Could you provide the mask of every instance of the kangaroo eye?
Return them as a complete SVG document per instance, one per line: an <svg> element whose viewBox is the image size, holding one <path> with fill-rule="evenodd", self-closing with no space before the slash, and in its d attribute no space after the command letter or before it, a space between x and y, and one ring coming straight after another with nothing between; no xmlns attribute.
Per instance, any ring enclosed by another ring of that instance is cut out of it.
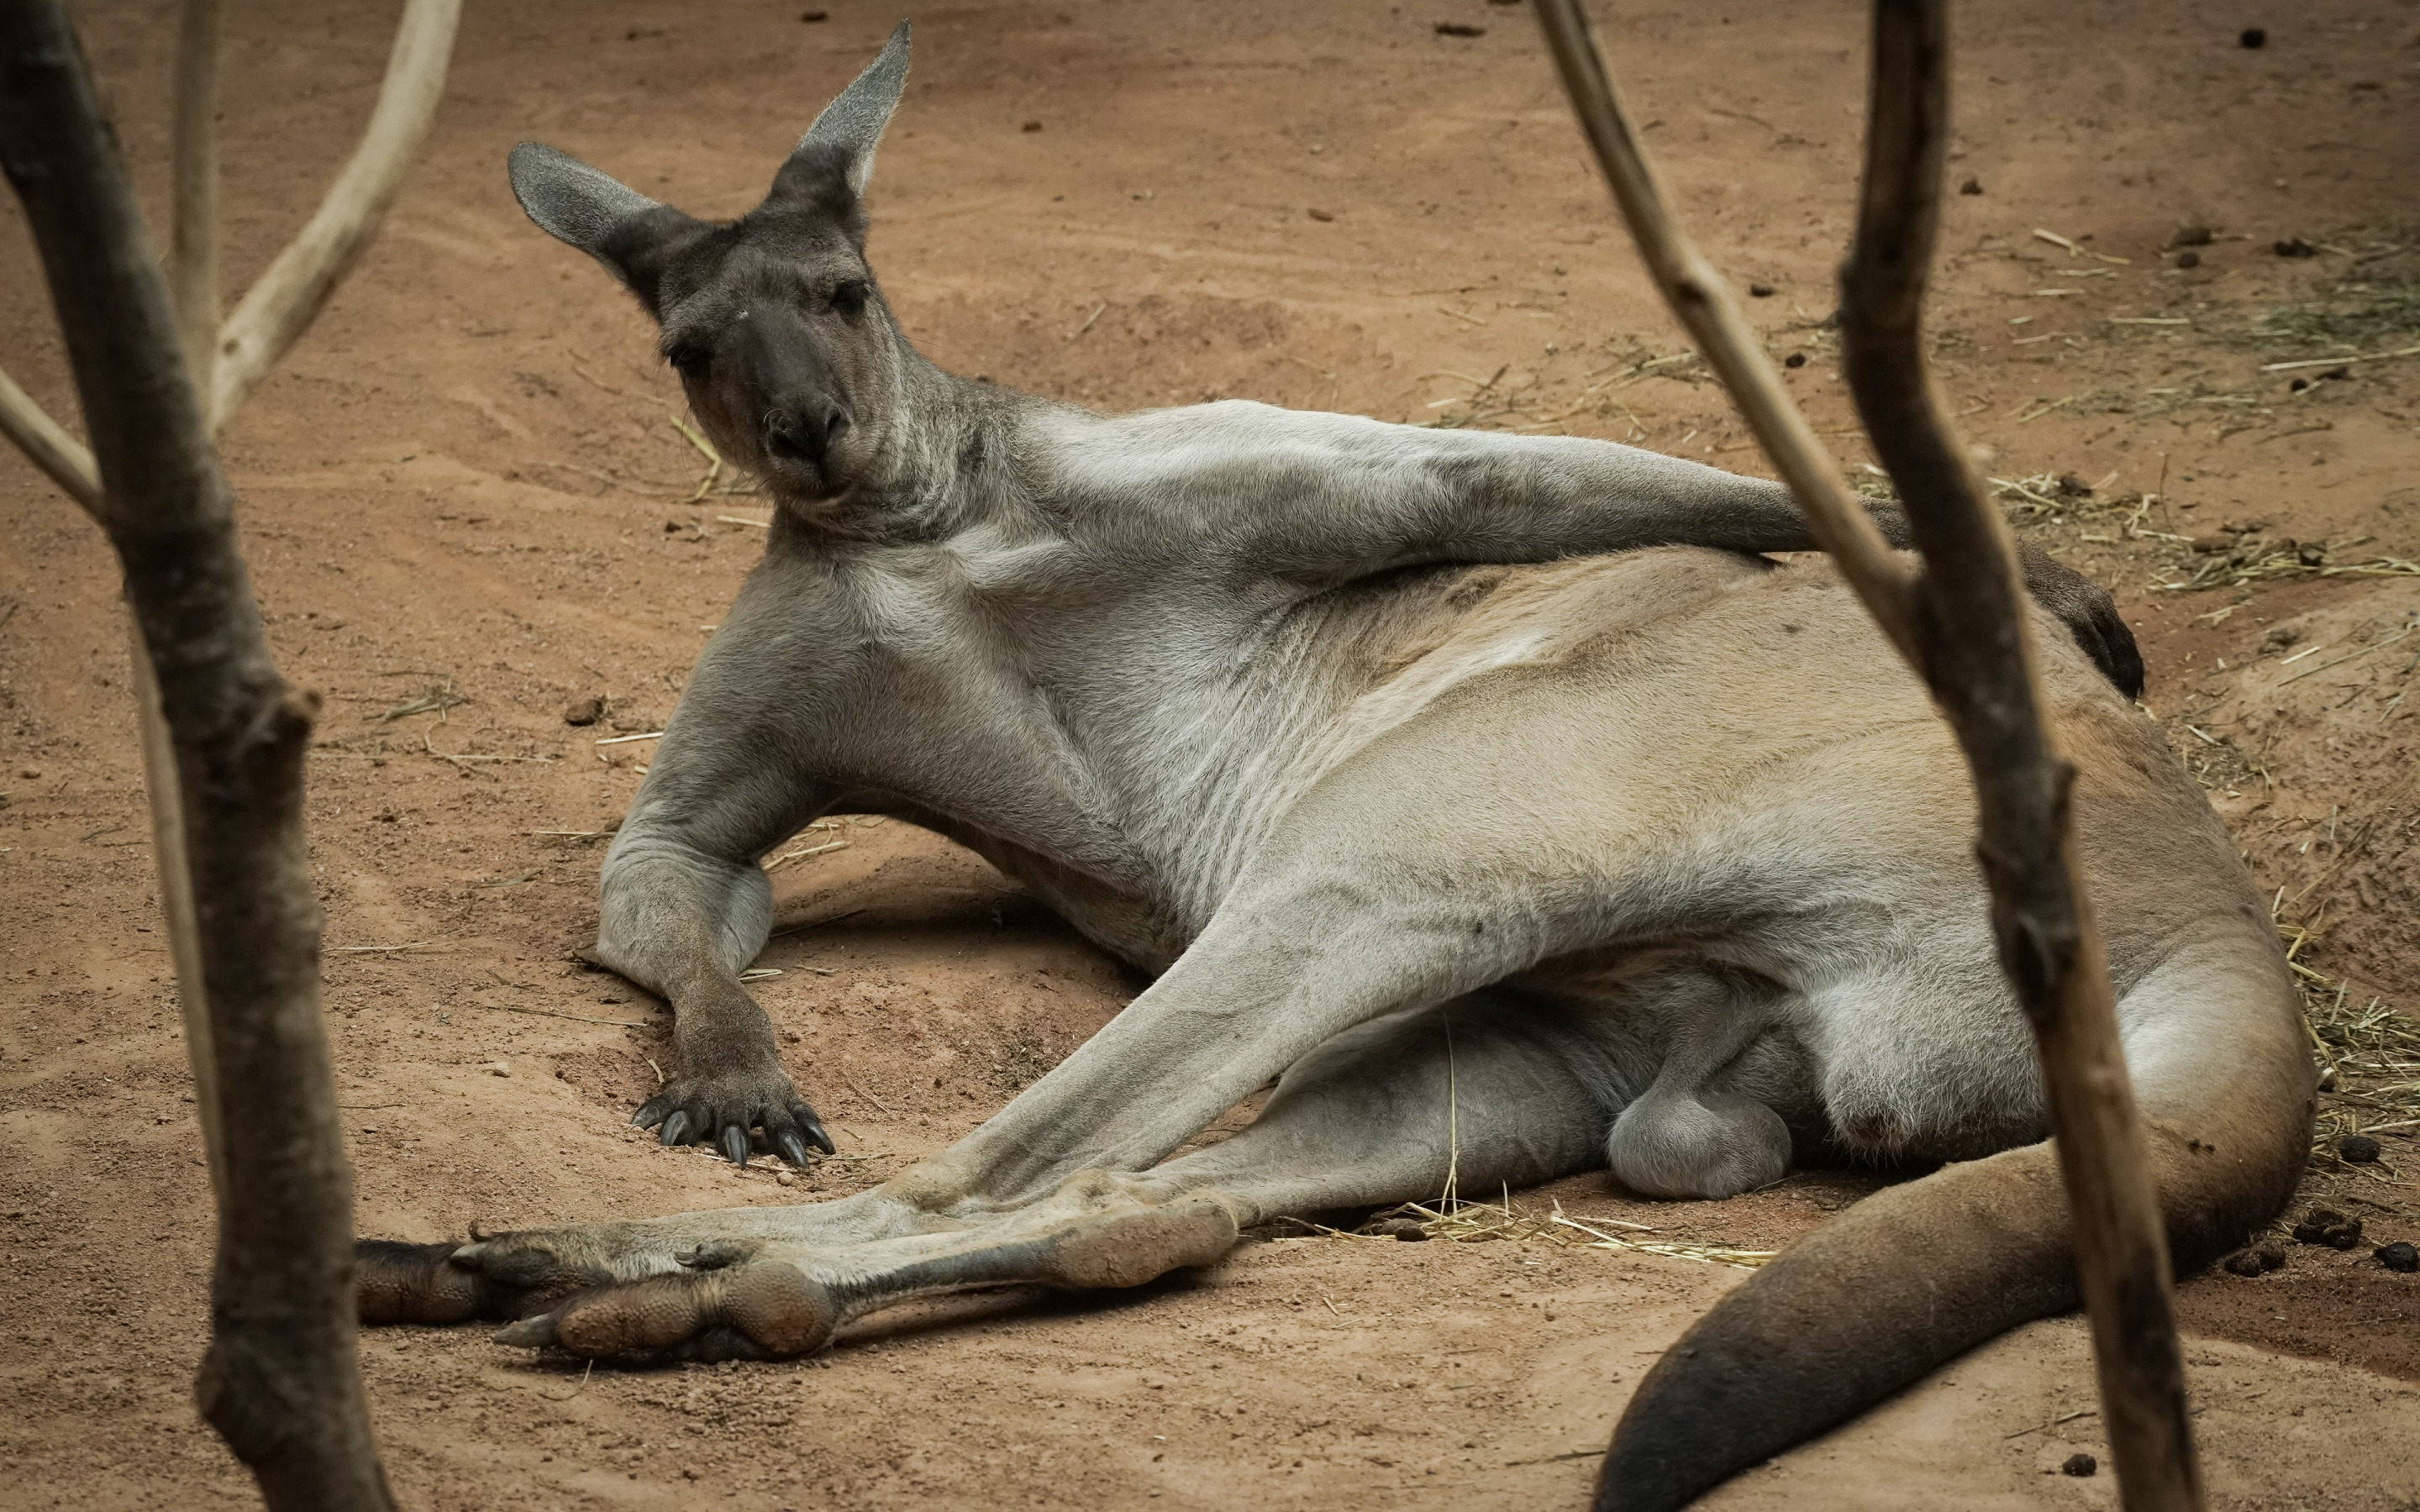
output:
<svg viewBox="0 0 2420 1512"><path fill-rule="evenodd" d="M854 316L864 308L869 293L868 285L861 281L847 281L836 286L830 296L830 304L833 309L845 315Z"/></svg>
<svg viewBox="0 0 2420 1512"><path fill-rule="evenodd" d="M704 347L690 344L683 344L673 348L666 354L669 363L685 378L702 378L710 364L711 352Z"/></svg>

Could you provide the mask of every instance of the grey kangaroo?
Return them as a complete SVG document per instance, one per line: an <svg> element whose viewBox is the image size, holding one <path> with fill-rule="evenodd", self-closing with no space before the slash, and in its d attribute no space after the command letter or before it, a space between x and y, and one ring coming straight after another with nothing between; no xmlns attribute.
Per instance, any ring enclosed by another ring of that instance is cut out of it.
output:
<svg viewBox="0 0 2420 1512"><path fill-rule="evenodd" d="M965 1140L873 1191L837 1201L520 1232L457 1245L364 1244L359 1295L367 1320L515 1319L498 1339L613 1361L782 1357L819 1348L846 1319L939 1291L1021 1283L1114 1288L1219 1258L1255 1223L1435 1195L1449 1165L1487 1191L1600 1167L1637 1194L1722 1197L1774 1180L1797 1158L1950 1164L1859 1203L1721 1302L1637 1390L1603 1467L1600 1506L1672 1508L2017 1322L2074 1305L2066 1219L2028 1037L1994 964L1963 766L1934 711L1827 565L1755 555L1810 544L1782 488L1611 443L1422 429L1230 402L1109 418L941 373L901 337L864 258L863 188L908 67L906 25L790 154L762 206L732 224L702 224L543 146L514 149L512 183L537 224L602 262L652 312L699 421L778 501L768 547L701 660L604 868L597 959L673 1003L680 1072L636 1119L747 1160L753 1132L793 1163L829 1144L737 975L768 937L766 853L819 813L885 811L965 842L1156 980L1102 1031ZM2075 800L2176 1257L2195 1266L2283 1206L2305 1149L2313 1080L2276 935L2217 818L2130 698L2141 666L2105 593L2036 555L2034 643L2079 773ZM1170 1160L1203 1126L1274 1079L1257 1121L1222 1144Z"/></svg>

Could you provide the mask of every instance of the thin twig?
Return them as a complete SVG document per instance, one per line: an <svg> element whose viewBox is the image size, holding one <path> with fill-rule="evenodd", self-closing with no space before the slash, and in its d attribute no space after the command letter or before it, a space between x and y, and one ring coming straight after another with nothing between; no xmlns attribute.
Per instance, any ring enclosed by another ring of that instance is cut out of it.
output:
<svg viewBox="0 0 2420 1512"><path fill-rule="evenodd" d="M597 1025L629 1027L649 1027L644 1022L611 1020L542 1009L510 1005L474 1002L472 1006L485 1010L559 1018Z"/></svg>
<svg viewBox="0 0 2420 1512"><path fill-rule="evenodd" d="M839 1073L845 1084L879 1110L889 1114L893 1112L875 1095L859 1085L844 1072Z"/></svg>
<svg viewBox="0 0 2420 1512"><path fill-rule="evenodd" d="M218 172L216 116L223 0L183 0L175 85L172 173L174 216L169 267L170 291L188 374L197 393L209 394L213 387L220 324Z"/></svg>
<svg viewBox="0 0 2420 1512"><path fill-rule="evenodd" d="M2319 367L2332 367L2420 356L2420 345L2390 351L2340 357L2302 360L2262 364L2259 371L2273 372Z"/></svg>

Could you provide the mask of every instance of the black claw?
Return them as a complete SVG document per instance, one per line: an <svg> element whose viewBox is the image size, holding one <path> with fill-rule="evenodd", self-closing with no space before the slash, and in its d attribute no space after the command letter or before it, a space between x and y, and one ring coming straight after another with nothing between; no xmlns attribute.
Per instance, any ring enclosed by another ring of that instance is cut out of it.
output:
<svg viewBox="0 0 2420 1512"><path fill-rule="evenodd" d="M798 1111L798 1120L809 1143L828 1156L836 1154L836 1145L816 1116L810 1110L802 1108ZM803 1160L793 1162L803 1165Z"/></svg>
<svg viewBox="0 0 2420 1512"><path fill-rule="evenodd" d="M735 1165L745 1168L751 1150L750 1134L747 1126L737 1123L724 1124L721 1134L720 1142L723 1153Z"/></svg>
<svg viewBox="0 0 2420 1512"><path fill-rule="evenodd" d="M675 1109L663 1119L659 1135L659 1144L669 1147L684 1143L690 1128L690 1119L686 1110Z"/></svg>
<svg viewBox="0 0 2420 1512"><path fill-rule="evenodd" d="M633 1126L641 1128L652 1128L663 1120L671 1108L671 1099L660 1094L644 1102L634 1114L631 1120Z"/></svg>
<svg viewBox="0 0 2420 1512"><path fill-rule="evenodd" d="M808 1149L806 1141L796 1129L783 1129L775 1134L770 1141L776 1152L792 1166L803 1168L808 1165Z"/></svg>

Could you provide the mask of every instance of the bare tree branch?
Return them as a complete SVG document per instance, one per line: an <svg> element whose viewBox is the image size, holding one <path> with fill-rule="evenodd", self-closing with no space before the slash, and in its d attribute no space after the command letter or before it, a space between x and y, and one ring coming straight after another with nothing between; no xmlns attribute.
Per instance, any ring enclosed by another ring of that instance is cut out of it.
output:
<svg viewBox="0 0 2420 1512"><path fill-rule="evenodd" d="M147 793L153 828L155 864L179 999L188 1057L194 1076L196 1113L222 1233L228 1221L228 1179L213 1032L206 989L202 949L176 756L149 651L130 603L129 643Z"/></svg>
<svg viewBox="0 0 2420 1512"><path fill-rule="evenodd" d="M1990 883L2001 962L2035 1030L2063 1180L2069 1192L2079 1281L2091 1324L2105 1426L2127 1508L2197 1509L2202 1500L2170 1296L2171 1264L2118 1028L2113 991L2078 857L2070 795L2075 771L2060 749L2028 641L2011 538L1956 438L1925 363L1920 312L1933 251L1949 126L1945 0L1876 0L1867 155L1854 242L1843 277L1841 325L1845 373L1875 450L1898 485L1926 570L1916 589L1927 680L1964 748L1978 794L1981 861Z"/></svg>
<svg viewBox="0 0 2420 1512"><path fill-rule="evenodd" d="M62 0L13 0L0 7L0 166L22 201L54 296L102 485L95 513L117 551L173 745L209 1030L210 1088L242 1088L243 1097L216 1100L222 1225L213 1284L213 1335L196 1386L203 1412L253 1471L271 1508L386 1509L392 1505L372 1443L354 1347L350 1188L318 995L319 917L302 833L302 769L317 698L286 686L271 661L236 538L231 502L196 393L185 374L168 293Z"/></svg>
<svg viewBox="0 0 2420 1512"><path fill-rule="evenodd" d="M378 100L360 146L311 220L244 296L220 333L217 373L208 415L213 431L222 427L271 366L297 340L367 244L397 193L434 116L443 87L462 0L407 0Z"/></svg>
<svg viewBox="0 0 2420 1512"><path fill-rule="evenodd" d="M30 460L89 513L99 514L101 501L100 478L90 450L57 424L5 371L0 371L0 434L5 434Z"/></svg>
<svg viewBox="0 0 2420 1512"><path fill-rule="evenodd" d="M174 215L169 282L188 373L197 393L213 392L220 317L219 276L218 170L216 115L223 0L183 0L175 87L172 170Z"/></svg>
<svg viewBox="0 0 2420 1512"><path fill-rule="evenodd" d="M1666 209L1663 189L1620 104L1577 4L1550 2L1538 7L1539 19L1585 134L1659 288L1805 510L1812 535L1834 559L1896 647L1914 663L1917 655L1908 612L1909 577L1788 393L1726 284Z"/></svg>
<svg viewBox="0 0 2420 1512"><path fill-rule="evenodd" d="M1854 540L1841 569L1930 688L1966 753L1978 798L1980 845L2003 966L2034 1030L2071 1212L2080 1287L2092 1325L2104 1420L2129 1512L2190 1512L2202 1504L2170 1302L2167 1247L2117 1026L2113 993L2077 856L2069 797L2074 769L2060 752L2024 630L2024 601L2010 537L1957 443L1925 366L1919 316L1937 224L1947 129L1947 24L1943 0L1877 0L1866 172L1841 315L1845 366L1862 420L1899 488L1925 571L1913 582L1879 572L1877 540ZM1578 0L1539 0L1539 15L1587 134L1658 285L1736 399L1807 511L1819 540L1850 539L1836 475L1718 281L1683 237L1619 107Z"/></svg>

